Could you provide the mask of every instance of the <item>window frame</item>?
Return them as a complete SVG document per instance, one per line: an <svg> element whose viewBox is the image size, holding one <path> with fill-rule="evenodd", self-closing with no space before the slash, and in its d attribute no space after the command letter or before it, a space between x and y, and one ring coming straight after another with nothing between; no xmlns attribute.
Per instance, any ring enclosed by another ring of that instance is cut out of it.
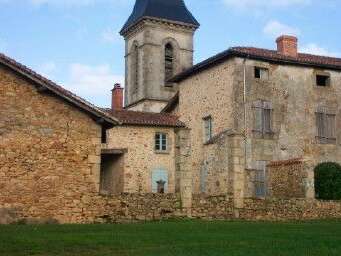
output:
<svg viewBox="0 0 341 256"><path fill-rule="evenodd" d="M319 88L323 88L330 87L331 85L331 75L328 73L315 73L315 86ZM317 83L319 82L318 77L325 78L325 83L324 85Z"/></svg>
<svg viewBox="0 0 341 256"><path fill-rule="evenodd" d="M164 76L165 86L168 86L169 88L173 84L167 81L172 78L174 75L175 66L174 64L175 60L174 47L171 42L167 42L164 47ZM168 54L168 51L170 51L170 54Z"/></svg>
<svg viewBox="0 0 341 256"><path fill-rule="evenodd" d="M269 80L269 69L264 67L254 66L254 78L258 80L261 80L265 81ZM259 73L259 76L257 76L257 73ZM265 73L266 75L266 76L264 75Z"/></svg>
<svg viewBox="0 0 341 256"><path fill-rule="evenodd" d="M262 199L266 198L266 197L268 193L267 188L267 161L262 160L258 160L256 161L255 162L255 169L254 167L255 176L253 181L254 185L254 194L255 198L259 198ZM261 193L257 193L260 191L261 191Z"/></svg>
<svg viewBox="0 0 341 256"><path fill-rule="evenodd" d="M168 133L162 132L156 132L154 138L154 149L156 153L168 153L169 151L169 142Z"/></svg>
<svg viewBox="0 0 341 256"><path fill-rule="evenodd" d="M271 136L274 134L273 127L273 107L271 102L269 101L262 100L258 100L254 102L252 106L253 110L253 132L256 133L260 134L263 138L267 136Z"/></svg>
<svg viewBox="0 0 341 256"><path fill-rule="evenodd" d="M337 142L337 114L332 112L325 107L320 107L316 110L315 114L316 124L316 138L319 144L336 144Z"/></svg>

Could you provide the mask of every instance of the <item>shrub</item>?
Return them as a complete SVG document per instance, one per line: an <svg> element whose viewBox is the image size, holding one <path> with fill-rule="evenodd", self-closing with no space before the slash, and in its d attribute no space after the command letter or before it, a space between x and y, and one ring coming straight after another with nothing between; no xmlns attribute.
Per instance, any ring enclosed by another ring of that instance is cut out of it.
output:
<svg viewBox="0 0 341 256"><path fill-rule="evenodd" d="M341 167L338 163L327 162L319 165L315 168L315 190L317 199L328 200L341 200Z"/></svg>

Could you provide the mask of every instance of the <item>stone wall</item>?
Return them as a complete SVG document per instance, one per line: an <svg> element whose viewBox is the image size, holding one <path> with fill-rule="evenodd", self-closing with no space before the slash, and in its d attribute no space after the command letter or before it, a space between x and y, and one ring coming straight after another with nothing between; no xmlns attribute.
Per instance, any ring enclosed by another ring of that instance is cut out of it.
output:
<svg viewBox="0 0 341 256"><path fill-rule="evenodd" d="M307 172L305 168L305 165L302 159L293 159L291 160L274 162L270 163L267 167L266 178L267 186L267 196L271 198L306 198L306 186Z"/></svg>
<svg viewBox="0 0 341 256"><path fill-rule="evenodd" d="M123 191L119 192L130 193L152 193L152 175L153 171L162 169L168 172L168 184L167 193L175 193L175 134L173 128L153 127L134 126L130 125L125 125L123 126L116 126L108 131L108 138L106 146L109 149L113 148L120 149L124 149L126 153L122 157L123 164L124 168L123 172L124 178L120 178L123 182ZM158 132L168 134L168 152L155 152L155 134ZM121 170L114 170L115 173Z"/></svg>
<svg viewBox="0 0 341 256"><path fill-rule="evenodd" d="M56 97L45 93L41 93L28 81L6 69L0 67L0 187L0 209L11 209L22 217L37 217L42 218L51 216L66 222L79 222L84 218L87 199L98 195L100 166L101 142L101 127L86 114Z"/></svg>

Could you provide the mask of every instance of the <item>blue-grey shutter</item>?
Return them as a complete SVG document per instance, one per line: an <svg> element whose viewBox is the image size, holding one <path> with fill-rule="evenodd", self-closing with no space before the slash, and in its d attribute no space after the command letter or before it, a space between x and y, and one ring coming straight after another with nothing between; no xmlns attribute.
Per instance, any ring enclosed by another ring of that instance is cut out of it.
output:
<svg viewBox="0 0 341 256"><path fill-rule="evenodd" d="M157 182L161 180L165 182L165 193L169 192L168 191L168 172L165 170L161 169L157 169L152 172L152 191L153 193L157 193Z"/></svg>
<svg viewBox="0 0 341 256"><path fill-rule="evenodd" d="M255 101L253 105L254 121L253 130L257 132L262 132L263 130L263 105L261 101Z"/></svg>

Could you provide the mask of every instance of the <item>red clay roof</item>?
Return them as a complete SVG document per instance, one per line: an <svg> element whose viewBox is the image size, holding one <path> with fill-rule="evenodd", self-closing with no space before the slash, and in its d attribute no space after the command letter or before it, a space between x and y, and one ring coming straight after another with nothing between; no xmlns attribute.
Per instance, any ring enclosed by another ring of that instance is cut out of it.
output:
<svg viewBox="0 0 341 256"><path fill-rule="evenodd" d="M143 112L124 110L119 110L121 111L116 110L114 111L110 109L106 109L106 111L112 115L115 118L119 120L121 124L126 125L135 125L148 126L171 127L185 127L184 123L180 122L177 116L172 115L165 113L155 113Z"/></svg>
<svg viewBox="0 0 341 256"><path fill-rule="evenodd" d="M80 110L84 111L95 118L98 121L107 125L111 126L118 123L118 120L117 120L107 113L99 108L78 96L58 85L52 81L42 76L26 66L20 63L1 53L0 54L0 63L16 73L20 74L32 81L38 87L40 91L48 91L80 109Z"/></svg>
<svg viewBox="0 0 341 256"><path fill-rule="evenodd" d="M314 67L341 71L341 58L337 58L307 54L302 53L298 53L297 57L292 57L285 55L279 53L278 51L251 47L233 47L210 58L204 61L197 64L173 77L169 82L179 82L195 74L207 69L220 63L230 58L235 57L239 57L258 60L265 61L287 65L292 65Z"/></svg>
<svg viewBox="0 0 341 256"><path fill-rule="evenodd" d="M287 160L274 161L270 162L267 166L269 167L273 167L286 166L299 164L303 162L303 159L301 158L296 158Z"/></svg>

